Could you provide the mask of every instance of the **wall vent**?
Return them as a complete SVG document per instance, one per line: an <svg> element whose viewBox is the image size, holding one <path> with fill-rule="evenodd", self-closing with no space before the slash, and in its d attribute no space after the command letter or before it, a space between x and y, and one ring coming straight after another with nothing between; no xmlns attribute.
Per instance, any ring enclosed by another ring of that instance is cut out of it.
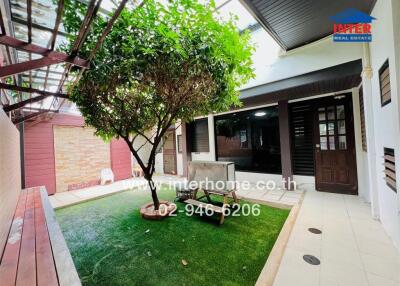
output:
<svg viewBox="0 0 400 286"><path fill-rule="evenodd" d="M384 169L386 183L391 189L397 193L396 184L396 175L395 162L395 158L394 149L390 148L384 148L384 163L385 171Z"/></svg>
<svg viewBox="0 0 400 286"><path fill-rule="evenodd" d="M391 96L390 75L389 64L388 59L382 66L379 71L380 94L381 98L381 106L385 106L387 104L391 102Z"/></svg>

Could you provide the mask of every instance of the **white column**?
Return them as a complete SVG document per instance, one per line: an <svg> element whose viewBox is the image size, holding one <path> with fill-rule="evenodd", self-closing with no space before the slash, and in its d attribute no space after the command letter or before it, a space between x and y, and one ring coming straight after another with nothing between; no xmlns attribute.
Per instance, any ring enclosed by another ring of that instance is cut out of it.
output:
<svg viewBox="0 0 400 286"><path fill-rule="evenodd" d="M369 174L366 172L367 170L363 164L367 164L366 159L367 155L363 153L362 146L362 142L360 112L360 101L359 96L361 96L359 93L358 88L352 88L353 111L354 133L355 144L356 158L357 169L358 189L358 195L362 197L365 201L369 202L371 201L370 194L368 178Z"/></svg>
<svg viewBox="0 0 400 286"><path fill-rule="evenodd" d="M215 139L214 120L214 116L213 114L209 114L208 117L208 123L209 141L209 157L211 161L215 161L216 160L215 145Z"/></svg>
<svg viewBox="0 0 400 286"><path fill-rule="evenodd" d="M364 108L367 145L368 169L368 179L371 202L371 209L373 217L377 219L379 218L379 199L377 183L376 160L375 136L374 131L373 103L372 85L371 80L373 73L371 66L370 58L370 54L369 43L363 43L363 59L362 84L364 99Z"/></svg>

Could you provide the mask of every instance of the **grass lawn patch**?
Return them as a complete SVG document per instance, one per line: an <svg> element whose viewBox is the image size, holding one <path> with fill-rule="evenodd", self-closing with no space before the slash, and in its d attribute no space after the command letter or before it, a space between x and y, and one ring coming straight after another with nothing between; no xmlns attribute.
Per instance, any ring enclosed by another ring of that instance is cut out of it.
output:
<svg viewBox="0 0 400 286"><path fill-rule="evenodd" d="M177 217L170 217L160 221L152 221L141 219L139 212L140 207L151 200L149 192L134 190L58 210L56 214L81 279L84 285L254 285L265 263L279 233L290 211L261 205L259 216L226 217L224 225L218 226L218 217L212 218L189 216L178 211L185 209L185 204L178 203ZM159 192L160 199L173 201L175 192L163 187ZM182 260L188 263L184 266ZM247 203L241 200L241 204Z"/></svg>

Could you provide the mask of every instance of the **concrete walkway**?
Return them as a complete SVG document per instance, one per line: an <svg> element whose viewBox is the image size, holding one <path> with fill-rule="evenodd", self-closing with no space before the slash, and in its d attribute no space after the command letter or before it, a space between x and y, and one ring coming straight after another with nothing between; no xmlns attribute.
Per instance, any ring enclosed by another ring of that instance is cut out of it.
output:
<svg viewBox="0 0 400 286"><path fill-rule="evenodd" d="M111 184L94 186L77 190L63 192L57 193L49 197L50 202L54 209L60 208L91 200L102 197L114 194L118 192L124 191L140 187L147 185L146 181L142 178L133 178L125 180L119 181Z"/></svg>
<svg viewBox="0 0 400 286"><path fill-rule="evenodd" d="M381 224L371 217L370 205L363 202L356 196L325 193L313 191L307 191L290 237L277 275L274 282L274 286L365 286L400 286L400 255L385 232ZM311 265L305 262L302 257L307 254L313 255L320 260L320 265ZM308 231L308 228L319 228L323 234L314 234Z"/></svg>
<svg viewBox="0 0 400 286"><path fill-rule="evenodd" d="M254 187L249 190L239 190L236 192L239 198L246 199L255 202L274 204L281 204L289 206L292 206L300 202L304 192L303 190L289 191L279 189L275 190L269 190L267 189L261 190Z"/></svg>
<svg viewBox="0 0 400 286"><path fill-rule="evenodd" d="M147 182L142 176L137 178L132 178L125 180L118 181L111 184L94 186L77 190L70 191L57 193L48 197L54 209L60 208L103 197L111 195L116 193L130 190L134 189L138 189L142 190L148 186ZM182 177L165 175L155 175L153 179L155 183L162 184L168 184L174 182L184 181Z"/></svg>
<svg viewBox="0 0 400 286"><path fill-rule="evenodd" d="M147 187L147 181L141 177L139 178L132 178L101 186L101 185L65 192L57 193L49 197L51 203L54 209L60 208L91 200L111 195L116 193L133 189L138 189L142 190ZM263 202L284 204L285 205L290 206L298 203L302 196L303 191L299 190L299 191L271 190L258 190L254 187L248 190L240 190L236 192L239 198L251 200L251 201L263 203ZM165 175L154 176L154 181L159 184L169 184L173 187L174 183L185 180L182 177Z"/></svg>

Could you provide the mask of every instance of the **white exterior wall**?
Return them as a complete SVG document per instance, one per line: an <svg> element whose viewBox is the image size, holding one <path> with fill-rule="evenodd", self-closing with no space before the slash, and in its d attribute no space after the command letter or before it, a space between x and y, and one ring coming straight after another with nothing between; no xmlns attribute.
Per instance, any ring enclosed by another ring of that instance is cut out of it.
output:
<svg viewBox="0 0 400 286"><path fill-rule="evenodd" d="M142 146L138 153L139 156L146 165L147 165L152 146L148 143L144 144L146 140L143 137L139 136L135 141L133 145L135 149L140 147L141 146ZM163 153L161 152L157 154L156 153L155 168L155 173L158 174L163 174ZM139 166L135 158L131 154L132 163L133 167L135 167Z"/></svg>
<svg viewBox="0 0 400 286"><path fill-rule="evenodd" d="M400 199L399 195L400 189L400 140L399 103L400 65L400 55L399 46L400 30L393 27L399 27L400 5L398 0L386 1L377 1L371 15L378 19L374 22L373 31L373 40L370 45L371 64L373 75L371 79L372 87L372 104L374 124L375 139L377 182L377 190L372 190L378 192L379 217L386 230L391 237L398 248L400 248L400 210L399 203ZM383 152L384 147L395 148L397 176L397 194L387 186L384 179ZM389 58L391 93L391 103L381 107L379 77L379 70L382 65Z"/></svg>

